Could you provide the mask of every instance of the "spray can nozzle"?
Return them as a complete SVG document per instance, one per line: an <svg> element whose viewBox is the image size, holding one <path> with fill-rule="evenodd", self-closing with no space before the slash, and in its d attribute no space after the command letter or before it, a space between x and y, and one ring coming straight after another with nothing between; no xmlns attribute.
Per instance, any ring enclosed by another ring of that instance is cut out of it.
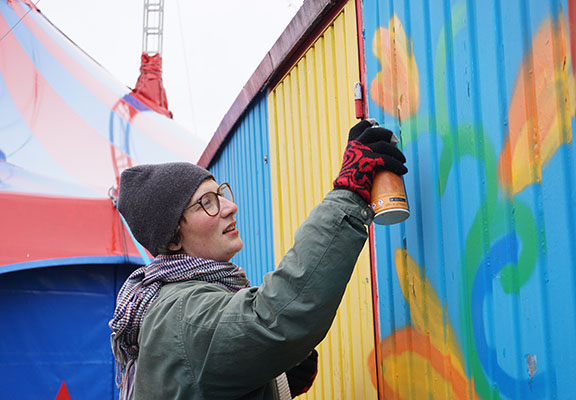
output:
<svg viewBox="0 0 576 400"><path fill-rule="evenodd" d="M390 141L392 144L397 145L400 141L398 137L393 133L392 134ZM368 121L371 125L372 127L377 126L379 126L379 124L377 120L373 118L367 118L366 121Z"/></svg>

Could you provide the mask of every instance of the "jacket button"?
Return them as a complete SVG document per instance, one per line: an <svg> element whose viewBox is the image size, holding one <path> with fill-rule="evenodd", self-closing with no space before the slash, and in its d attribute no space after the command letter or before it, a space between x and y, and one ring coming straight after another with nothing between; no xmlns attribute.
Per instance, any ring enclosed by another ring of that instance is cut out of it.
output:
<svg viewBox="0 0 576 400"><path fill-rule="evenodd" d="M366 218L368 215L368 213L366 209L362 209L361 212L362 217Z"/></svg>

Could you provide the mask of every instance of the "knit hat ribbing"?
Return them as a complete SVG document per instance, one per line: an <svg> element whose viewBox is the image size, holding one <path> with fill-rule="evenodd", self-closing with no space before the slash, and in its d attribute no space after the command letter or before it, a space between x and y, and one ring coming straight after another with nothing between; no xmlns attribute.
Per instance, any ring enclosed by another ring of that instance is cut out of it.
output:
<svg viewBox="0 0 576 400"><path fill-rule="evenodd" d="M125 170L121 173L118 203L118 209L127 222L134 236L154 257L158 255L160 250L167 245L178 226L182 213L199 186L203 181L209 178L215 179L210 172L203 168L193 164L184 162L176 162L172 163L139 165Z"/></svg>

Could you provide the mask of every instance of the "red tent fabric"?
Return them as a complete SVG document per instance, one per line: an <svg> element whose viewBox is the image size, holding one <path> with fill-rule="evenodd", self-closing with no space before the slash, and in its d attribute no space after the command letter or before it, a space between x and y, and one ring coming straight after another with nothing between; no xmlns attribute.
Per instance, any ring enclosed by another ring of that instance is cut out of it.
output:
<svg viewBox="0 0 576 400"><path fill-rule="evenodd" d="M113 314L116 294L127 276L138 266L146 263L148 255L132 238L115 206L116 192L122 170L136 164L175 161L197 162L205 143L167 117L167 106L158 73L162 61L154 59L146 61L135 93L119 82L43 16L29 0L0 0L0 319L10 322L0 341L0 385L3 398L116 399L114 362L110 347L108 322Z"/></svg>
<svg viewBox="0 0 576 400"><path fill-rule="evenodd" d="M0 141L0 273L43 266L85 263L114 263L129 260L141 263L141 254L123 225L114 205L114 196L121 171L130 165L171 161L197 161L205 144L166 116L170 115L160 77L161 57L143 58L142 74L134 92L120 83L69 39L27 1L0 0Z"/></svg>

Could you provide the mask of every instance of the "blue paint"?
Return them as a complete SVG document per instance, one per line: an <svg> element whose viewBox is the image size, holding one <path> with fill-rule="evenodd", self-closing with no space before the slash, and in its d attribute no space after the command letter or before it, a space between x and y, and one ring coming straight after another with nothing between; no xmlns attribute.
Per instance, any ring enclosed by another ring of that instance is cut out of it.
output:
<svg viewBox="0 0 576 400"><path fill-rule="evenodd" d="M494 242L489 252L482 260L475 277L472 292L472 321L474 329L474 336L478 357L491 381L496 385L501 393L510 398L533 399L542 399L546 392L546 382L548 378L549 371L538 371L532 379L516 378L501 368L497 361L497 351L487 343L484 322L484 303L485 299L492 296L492 282L504 267L518 262L517 253L509 251L510 248L517 249L517 240L515 234L509 234ZM486 269L489 269L489 281L487 281ZM515 392L519 387L520 393Z"/></svg>

